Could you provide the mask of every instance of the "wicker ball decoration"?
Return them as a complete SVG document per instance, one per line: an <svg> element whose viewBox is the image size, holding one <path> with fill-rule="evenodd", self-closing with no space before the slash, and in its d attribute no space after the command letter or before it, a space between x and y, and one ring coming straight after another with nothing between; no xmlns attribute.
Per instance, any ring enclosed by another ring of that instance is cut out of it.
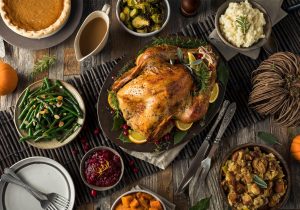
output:
<svg viewBox="0 0 300 210"><path fill-rule="evenodd" d="M253 89L250 95L249 101L249 105L262 115L270 115L281 126L300 126L300 56L289 52L279 52L274 54L260 64L260 65L252 74L252 79Z"/></svg>

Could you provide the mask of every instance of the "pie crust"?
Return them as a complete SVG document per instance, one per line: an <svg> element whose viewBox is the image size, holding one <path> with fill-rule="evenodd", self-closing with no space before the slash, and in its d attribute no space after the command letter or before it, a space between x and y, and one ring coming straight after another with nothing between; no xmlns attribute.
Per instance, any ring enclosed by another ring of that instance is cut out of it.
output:
<svg viewBox="0 0 300 210"><path fill-rule="evenodd" d="M15 0L0 0L0 13L3 20L6 25L12 30L16 33L27 38L38 39L50 36L60 30L67 21L70 14L71 8L71 0L21 0L23 1Z"/></svg>

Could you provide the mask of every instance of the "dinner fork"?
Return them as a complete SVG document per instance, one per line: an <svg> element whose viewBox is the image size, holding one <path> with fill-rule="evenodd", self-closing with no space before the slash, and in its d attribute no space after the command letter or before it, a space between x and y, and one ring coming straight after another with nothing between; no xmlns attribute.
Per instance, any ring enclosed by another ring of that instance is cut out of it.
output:
<svg viewBox="0 0 300 210"><path fill-rule="evenodd" d="M228 108L225 114L220 127L217 135L210 150L208 155L201 163L200 167L196 173L195 178L196 179L198 178L201 173L200 179L201 181L205 181L206 178L209 171L211 167L211 163L212 159L217 151L219 147L219 144L224 133L227 127L231 121L235 113L236 109L236 103L231 103L228 107Z"/></svg>
<svg viewBox="0 0 300 210"><path fill-rule="evenodd" d="M25 189L34 197L39 201L42 208L46 210L58 210L58 208L50 201L46 199L41 198L39 195L29 189L27 185L20 180L15 178L8 174L2 174L1 179L1 181L9 183L13 183L22 187Z"/></svg>
<svg viewBox="0 0 300 210"><path fill-rule="evenodd" d="M68 209L69 205L69 200L66 198L56 193L51 193L47 194L39 191L24 183L16 173L10 168L5 168L4 170L4 174L7 174L13 177L13 178L18 180L22 182L26 185L26 189L27 189L39 195L41 195L45 197L51 202L60 206L66 210Z"/></svg>

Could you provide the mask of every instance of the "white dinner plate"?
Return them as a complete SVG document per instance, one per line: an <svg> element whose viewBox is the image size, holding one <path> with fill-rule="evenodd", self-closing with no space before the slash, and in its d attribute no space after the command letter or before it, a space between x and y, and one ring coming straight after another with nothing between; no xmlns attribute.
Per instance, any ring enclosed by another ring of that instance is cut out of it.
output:
<svg viewBox="0 0 300 210"><path fill-rule="evenodd" d="M70 205L68 210L72 210L74 205L75 197L75 190L73 182L71 177L67 171L62 165L55 161L51 159L43 157L32 157L24 159L16 163L11 167L21 178L23 180L30 185L40 191L47 193L57 193L65 197L70 201ZM1 181L0 184L0 210L43 210L39 202L30 194L23 188L17 185L9 183L5 183Z"/></svg>

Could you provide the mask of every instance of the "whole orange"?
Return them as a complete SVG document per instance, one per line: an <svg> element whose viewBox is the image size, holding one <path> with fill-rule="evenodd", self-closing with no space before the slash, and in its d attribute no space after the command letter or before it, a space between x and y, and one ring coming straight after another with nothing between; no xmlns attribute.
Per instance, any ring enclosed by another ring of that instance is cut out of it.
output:
<svg viewBox="0 0 300 210"><path fill-rule="evenodd" d="M2 61L0 61L0 96L6 95L12 93L15 89L17 87L18 81L18 76L16 71L8 64Z"/></svg>
<svg viewBox="0 0 300 210"><path fill-rule="evenodd" d="M293 140L291 145L291 149L290 149L293 156L296 160L300 161L300 135L297 135Z"/></svg>

